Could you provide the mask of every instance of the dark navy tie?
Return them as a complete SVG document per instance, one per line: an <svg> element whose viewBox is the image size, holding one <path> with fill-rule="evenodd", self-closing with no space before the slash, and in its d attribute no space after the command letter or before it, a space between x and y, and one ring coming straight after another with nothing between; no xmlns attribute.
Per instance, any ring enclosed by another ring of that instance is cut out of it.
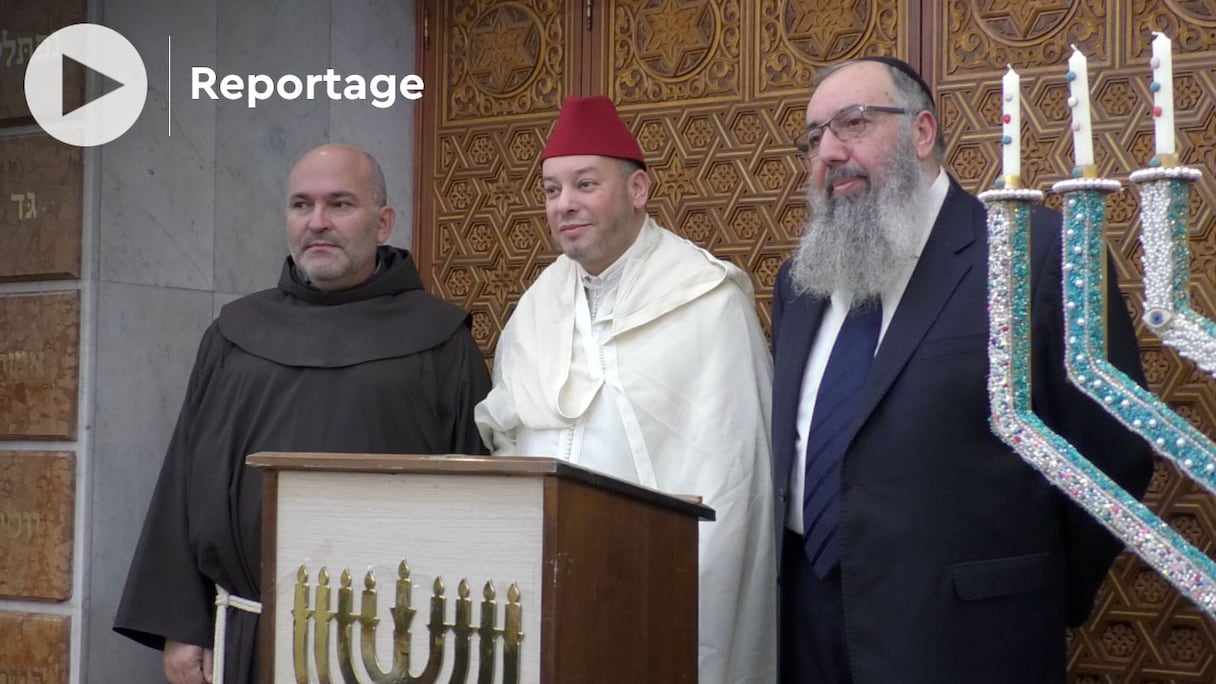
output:
<svg viewBox="0 0 1216 684"><path fill-rule="evenodd" d="M803 502L805 550L815 572L821 579L839 562L840 554L836 531L839 520L841 465L861 403L862 390L871 368L881 325L882 315L880 302L871 302L860 308L850 310L838 334L819 386L807 440L806 465Z"/></svg>

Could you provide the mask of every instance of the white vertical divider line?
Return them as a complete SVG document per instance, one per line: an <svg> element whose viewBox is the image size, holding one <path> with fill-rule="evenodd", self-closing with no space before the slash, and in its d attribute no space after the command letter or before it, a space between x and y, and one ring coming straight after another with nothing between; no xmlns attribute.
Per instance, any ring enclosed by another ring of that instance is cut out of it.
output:
<svg viewBox="0 0 1216 684"><path fill-rule="evenodd" d="M168 137L171 137L171 132L172 126L171 119L172 97L172 72L171 33L168 36L168 53L167 76L167 83L168 87L167 94L167 115Z"/></svg>

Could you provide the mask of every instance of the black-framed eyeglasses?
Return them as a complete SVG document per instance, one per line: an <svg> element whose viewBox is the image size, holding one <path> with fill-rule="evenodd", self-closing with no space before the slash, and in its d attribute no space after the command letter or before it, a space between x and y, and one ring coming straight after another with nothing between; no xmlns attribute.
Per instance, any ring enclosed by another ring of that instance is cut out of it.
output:
<svg viewBox="0 0 1216 684"><path fill-rule="evenodd" d="M821 124L809 126L794 139L794 146L809 159L816 156L826 129L830 129L841 142L849 142L859 139L865 134L872 121L870 115L874 113L897 114L912 114L909 110L897 107L870 105L852 105L837 112L827 121Z"/></svg>

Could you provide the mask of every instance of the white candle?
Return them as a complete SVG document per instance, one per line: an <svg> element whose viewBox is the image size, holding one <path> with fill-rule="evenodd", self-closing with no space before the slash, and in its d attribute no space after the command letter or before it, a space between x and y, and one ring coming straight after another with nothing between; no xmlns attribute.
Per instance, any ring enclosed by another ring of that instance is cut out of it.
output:
<svg viewBox="0 0 1216 684"><path fill-rule="evenodd" d="M1010 64L1002 80L1003 91L1002 104L1002 110L1003 176L1008 177L1020 177L1020 77Z"/></svg>
<svg viewBox="0 0 1216 684"><path fill-rule="evenodd" d="M1070 91L1068 103L1072 110L1072 123L1075 164L1078 168L1094 164L1092 141L1091 122L1087 66L1087 59L1073 44L1073 53L1068 62L1069 70L1067 75Z"/></svg>
<svg viewBox="0 0 1216 684"><path fill-rule="evenodd" d="M1174 111L1171 41L1164 33L1154 32L1155 37L1152 43L1152 57L1150 62L1154 79L1150 87L1153 93L1153 110L1156 154L1161 155L1175 153Z"/></svg>

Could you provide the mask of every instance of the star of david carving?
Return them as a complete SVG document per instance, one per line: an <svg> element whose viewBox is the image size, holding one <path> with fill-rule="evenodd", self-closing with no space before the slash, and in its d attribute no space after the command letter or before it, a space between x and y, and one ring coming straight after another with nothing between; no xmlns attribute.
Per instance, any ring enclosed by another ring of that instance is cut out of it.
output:
<svg viewBox="0 0 1216 684"><path fill-rule="evenodd" d="M644 39L639 47L640 53L659 53L667 66L669 75L677 75L690 53L708 48L708 40L699 28L701 7L682 8L663 2L658 9L643 10L639 23L639 33Z"/></svg>
<svg viewBox="0 0 1216 684"><path fill-rule="evenodd" d="M512 205L520 204L517 198L518 185L509 175L506 169L500 169L496 177L486 183L485 206L495 208L499 216L505 219Z"/></svg>
<svg viewBox="0 0 1216 684"><path fill-rule="evenodd" d="M534 28L533 24L525 19L514 19L506 9L500 9L489 22L483 22L473 30L471 53L477 55L477 60L471 71L476 75L487 75L489 87L497 92L507 92L518 85L517 80L531 71L535 63L535 57L527 48L527 43Z"/></svg>
<svg viewBox="0 0 1216 684"><path fill-rule="evenodd" d="M985 9L978 9L978 15L982 20L991 24L999 24L1004 20L1015 29L1016 34L1010 38L1026 39L1036 37L1042 33L1044 27L1056 25L1063 13L1059 3L1052 0L995 0Z"/></svg>
<svg viewBox="0 0 1216 684"><path fill-rule="evenodd" d="M792 3L787 11L790 12L789 35L792 40L808 40L818 53L829 54L834 43L842 37L856 34L864 30L870 14L869 3L858 0L831 0L817 3L813 10L804 8L800 11L794 9Z"/></svg>

